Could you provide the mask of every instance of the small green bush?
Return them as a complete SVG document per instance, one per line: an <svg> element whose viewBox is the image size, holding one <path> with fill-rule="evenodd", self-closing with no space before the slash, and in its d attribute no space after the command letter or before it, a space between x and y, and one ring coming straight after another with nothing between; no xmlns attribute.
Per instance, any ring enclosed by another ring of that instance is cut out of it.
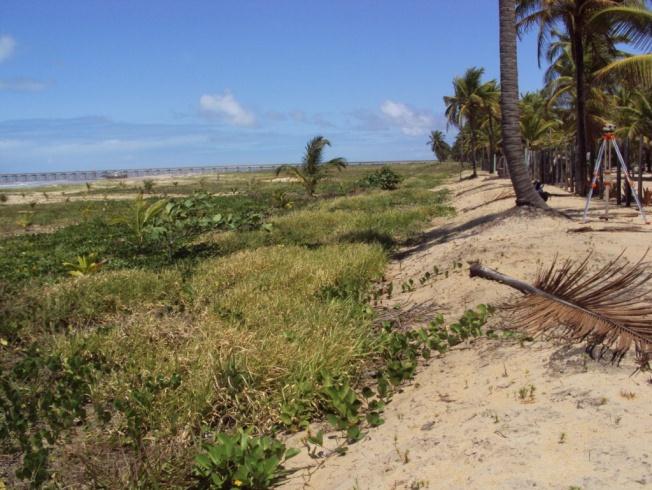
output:
<svg viewBox="0 0 652 490"><path fill-rule="evenodd" d="M254 437L247 431L241 429L232 434L221 433L217 434L215 443L205 445L204 452L196 457L193 473L199 481L198 488L223 489L239 488L244 489L265 489L271 486L287 473L282 464L300 452L296 449L287 449L283 443L270 437Z"/></svg>
<svg viewBox="0 0 652 490"><path fill-rule="evenodd" d="M393 190L397 189L401 181L403 180L402 177L388 167L385 166L380 169L373 172L359 181L359 186L364 187L379 188L383 190Z"/></svg>
<svg viewBox="0 0 652 490"><path fill-rule="evenodd" d="M144 179L143 182L143 188L146 193L152 193L153 189L156 184L154 180L150 179Z"/></svg>
<svg viewBox="0 0 652 490"><path fill-rule="evenodd" d="M3 193L0 193L0 203L6 203L8 200L9 199L7 195Z"/></svg>

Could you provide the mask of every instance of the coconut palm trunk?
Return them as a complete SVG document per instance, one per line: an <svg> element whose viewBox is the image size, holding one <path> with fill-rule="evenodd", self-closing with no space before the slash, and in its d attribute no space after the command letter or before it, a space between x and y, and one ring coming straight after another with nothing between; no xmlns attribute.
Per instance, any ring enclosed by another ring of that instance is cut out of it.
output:
<svg viewBox="0 0 652 490"><path fill-rule="evenodd" d="M494 160L494 156L496 152L495 147L495 138L494 131L493 118L490 113L488 118L489 128L489 142L490 148L489 153L489 172L494 174L494 166L493 162Z"/></svg>
<svg viewBox="0 0 652 490"><path fill-rule="evenodd" d="M587 147L586 114L586 95L585 76L584 47L582 37L582 33L577 26L570 34L572 39L572 53L574 58L576 70L575 83L576 81L576 110L577 128L576 141L577 149L575 166L576 186L576 193L583 195L587 193L587 168L586 161ZM580 9L583 3L578 0L576 3L576 9Z"/></svg>
<svg viewBox="0 0 652 490"><path fill-rule="evenodd" d="M500 61L501 83L502 141L504 154L506 158L510 176L516 195L516 206L528 205L544 209L549 208L536 191L535 191L524 163L524 155L520 129L520 118L518 94L517 52L516 41L515 12L515 0L499 0L500 26Z"/></svg>
<svg viewBox="0 0 652 490"><path fill-rule="evenodd" d="M471 129L472 133L471 139L472 149L472 161L473 171L472 178L476 178L477 176L477 142L476 133L474 129L473 128Z"/></svg>

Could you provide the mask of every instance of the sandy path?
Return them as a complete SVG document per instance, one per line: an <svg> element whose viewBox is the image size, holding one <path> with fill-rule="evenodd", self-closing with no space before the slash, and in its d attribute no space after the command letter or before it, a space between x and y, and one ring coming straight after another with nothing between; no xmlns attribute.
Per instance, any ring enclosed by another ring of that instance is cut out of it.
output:
<svg viewBox="0 0 652 490"><path fill-rule="evenodd" d="M385 411L385 425L369 431L365 439L349 448L347 456L328 458L318 470L298 472L283 488L345 489L488 488L583 488L652 488L652 386L649 374L630 377L633 368L628 359L619 368L590 361L581 348L567 348L547 342L521 344L483 339L456 349L422 369L412 384L396 395ZM411 278L415 281L436 265L443 273L418 291L396 296L395 301L434 299L449 319L454 319L466 308L481 303L497 303L511 296L510 289L481 279L469 279L467 261L479 259L486 265L523 279L531 280L541 262L549 263L555 254L578 257L595 248L598 266L602 260L616 256L627 246L626 257L636 261L650 244L652 226L642 226L636 231L605 233L572 233L567 230L583 227L579 220L584 201L574 197L552 198L551 205L574 216L574 221L559 218L523 216L511 211L512 199L488 202L510 189L508 181L479 179L449 185L459 212L455 218L437 220L422 244L407 250L391 266L390 274L396 286ZM641 224L633 209L620 209L607 225L598 218L601 210L594 201L589 225L595 228L619 228ZM292 464L301 466L313 463L304 452ZM518 390L533 387L533 397L522 400Z"/></svg>

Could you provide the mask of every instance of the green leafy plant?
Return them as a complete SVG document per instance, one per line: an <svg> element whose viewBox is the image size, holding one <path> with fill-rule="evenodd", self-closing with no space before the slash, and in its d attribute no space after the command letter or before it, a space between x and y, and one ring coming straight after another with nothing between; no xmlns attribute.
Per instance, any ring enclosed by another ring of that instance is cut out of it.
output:
<svg viewBox="0 0 652 490"><path fill-rule="evenodd" d="M45 354L33 346L25 352L11 370L0 373L0 408L3 414L0 418L0 439L11 452L22 452L22 465L16 473L17 478L29 480L33 487L39 487L49 478L48 461L51 448L63 431L73 426L77 422L86 418L86 409L90 395L90 387L96 375L97 370L102 368L103 362L102 358L86 349L85 345L80 345L75 351L66 356Z"/></svg>
<svg viewBox="0 0 652 490"><path fill-rule="evenodd" d="M0 193L0 203L4 203L8 202L9 198L5 193Z"/></svg>
<svg viewBox="0 0 652 490"><path fill-rule="evenodd" d="M103 261L97 261L97 255L94 253L89 253L91 254L78 256L76 258L76 263L64 262L62 265L68 269L68 274L75 277L83 276L95 273L99 271L103 265Z"/></svg>
<svg viewBox="0 0 652 490"><path fill-rule="evenodd" d="M168 201L163 199L157 201L151 204L144 200L142 194L139 194L133 204L128 217L119 220L127 225L132 232L138 246L142 247L146 237L147 229L157 215L163 211Z"/></svg>
<svg viewBox="0 0 652 490"><path fill-rule="evenodd" d="M402 177L388 167L384 165L382 168L375 171L363 178L358 183L359 187L374 188L379 188L383 190L394 190L398 188L401 181L402 181Z"/></svg>
<svg viewBox="0 0 652 490"><path fill-rule="evenodd" d="M416 290L415 284L413 279L410 278L409 280L402 283L401 288L402 292L404 293L408 292L412 292Z"/></svg>
<svg viewBox="0 0 652 490"><path fill-rule="evenodd" d="M219 213L217 202L210 193L197 192L190 196L179 199L173 199L166 202L163 208L151 221L150 225L144 229L148 237L154 242L164 244L169 260L183 246L194 237L201 233L215 229L230 230L253 230L262 228L269 230L272 225L264 223L264 217L261 213L251 212L240 215Z"/></svg>
<svg viewBox="0 0 652 490"><path fill-rule="evenodd" d="M317 395L315 387L311 381L304 380L292 387L292 395L287 397L281 406L279 418L283 427L291 431L297 431L307 428L311 417L314 412L313 402Z"/></svg>
<svg viewBox="0 0 652 490"><path fill-rule="evenodd" d="M285 462L299 453L298 449L288 448L281 442L268 436L258 437L254 436L248 431L240 429L233 434L217 433L215 443L204 445L204 452L196 457L193 474L198 481L197 487L203 489L231 489L235 488L250 489L267 489L288 473L282 466Z"/></svg>
<svg viewBox="0 0 652 490"><path fill-rule="evenodd" d="M334 379L327 375L325 375L322 381L321 393L325 399L327 413L326 417L329 423L337 430L345 430L347 435L347 441L351 443L358 441L363 435L360 428L360 424L363 419L360 410L362 403L355 392L348 383Z"/></svg>

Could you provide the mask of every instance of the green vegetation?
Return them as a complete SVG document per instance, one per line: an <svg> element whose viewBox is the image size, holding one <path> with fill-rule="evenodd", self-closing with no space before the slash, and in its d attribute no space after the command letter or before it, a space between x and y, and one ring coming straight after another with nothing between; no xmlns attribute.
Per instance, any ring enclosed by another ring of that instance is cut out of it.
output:
<svg viewBox="0 0 652 490"><path fill-rule="evenodd" d="M205 453L197 456L194 471L195 475L199 480L198 488L227 489L235 487L250 488L267 488L277 481L284 475L282 464L300 451L293 449L286 449L285 445L280 442L269 437L253 437L242 429L233 435L221 434L217 436L216 444L209 444L205 446Z"/></svg>
<svg viewBox="0 0 652 490"><path fill-rule="evenodd" d="M384 167L371 173L360 181L361 187L365 187L378 188L384 190L396 190L402 180L401 176L385 165Z"/></svg>
<svg viewBox="0 0 652 490"><path fill-rule="evenodd" d="M488 312L470 313L458 324L445 328L442 318L420 331L401 332L374 326L374 312L369 303L372 284L381 278L390 253L399 244L419 233L432 217L450 214L443 191L431 191L450 168L430 165L400 166L403 184L395 191L362 190L357 183L370 169L356 169L320 183L318 195L336 197L316 200L295 192L299 184L254 182L243 194L214 195L191 188L184 197L137 199L51 232L9 237L1 241L0 280L0 369L0 438L3 450L18 453L13 470L36 487L43 484L138 488L199 486L263 488L283 475L283 461L295 453L276 439L279 431L305 428L310 420L324 418L344 434L340 451L363 436L365 427L382 424L382 410L396 386L412 377L418 360L477 333ZM273 195L280 190L292 196L293 205L273 206ZM380 374L374 383L362 375L372 365ZM78 210L77 203L47 203L38 208L71 206Z"/></svg>
<svg viewBox="0 0 652 490"><path fill-rule="evenodd" d="M92 274L97 272L101 269L102 263L101 261L96 261L96 254L92 253L88 255L77 256L76 263L64 262L63 264L68 270L68 274L72 276L77 277Z"/></svg>
<svg viewBox="0 0 652 490"><path fill-rule="evenodd" d="M306 192L310 197L314 196L318 185L320 181L327 177L329 170L334 169L341 170L347 166L346 160L340 157L323 162L323 151L326 146L330 146L330 141L322 136L316 136L309 141L306 147L301 166L299 167L285 165L279 166L276 170L276 176L283 172L287 173L298 179L304 187Z"/></svg>
<svg viewBox="0 0 652 490"><path fill-rule="evenodd" d="M0 236L14 234L23 228L17 221L29 214L31 218L31 224L36 225L44 231L49 231L73 224L87 222L99 217L104 218L119 217L132 204L128 201L87 201L53 202L43 203L35 207L25 204L12 204L12 199L9 199L8 205L0 207Z"/></svg>

